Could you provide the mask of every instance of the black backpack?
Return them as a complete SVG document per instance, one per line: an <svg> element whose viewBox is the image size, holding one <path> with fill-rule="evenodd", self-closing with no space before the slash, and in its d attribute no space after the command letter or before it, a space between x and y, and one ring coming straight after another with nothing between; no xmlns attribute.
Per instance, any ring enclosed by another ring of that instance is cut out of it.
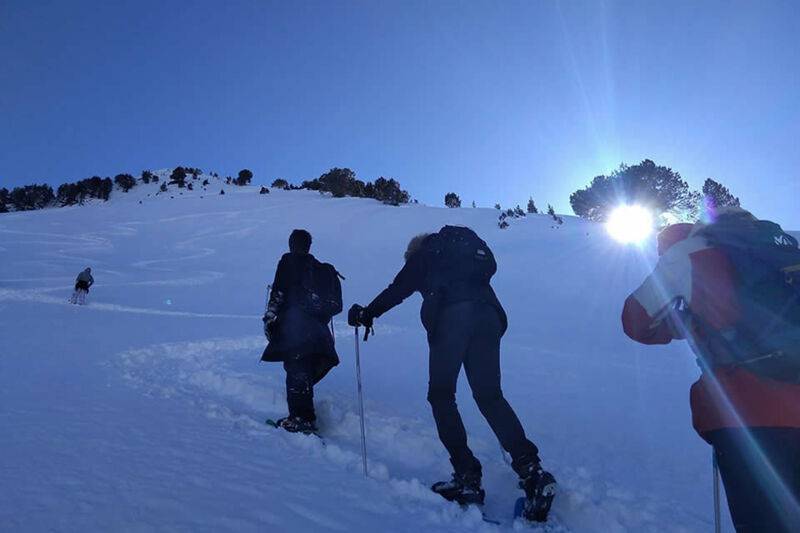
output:
<svg viewBox="0 0 800 533"><path fill-rule="evenodd" d="M458 226L444 226L438 233L431 236L426 244L427 251L432 254L436 267L432 272L433 276L429 283L432 289L463 286L481 286L488 285L492 277L496 273L497 265L494 255L486 243L471 229Z"/></svg>
<svg viewBox="0 0 800 533"><path fill-rule="evenodd" d="M303 277L303 287L306 291L306 297L303 306L308 312L320 318L326 322L343 310L341 280L345 279L332 265L313 259L310 263L308 270Z"/></svg>
<svg viewBox="0 0 800 533"><path fill-rule="evenodd" d="M744 210L721 214L718 219L698 232L710 245L723 251L735 269L738 300L741 312L740 318L730 331L721 332L732 366L742 366L763 377L800 384L800 251L797 240L775 223L756 219Z"/></svg>

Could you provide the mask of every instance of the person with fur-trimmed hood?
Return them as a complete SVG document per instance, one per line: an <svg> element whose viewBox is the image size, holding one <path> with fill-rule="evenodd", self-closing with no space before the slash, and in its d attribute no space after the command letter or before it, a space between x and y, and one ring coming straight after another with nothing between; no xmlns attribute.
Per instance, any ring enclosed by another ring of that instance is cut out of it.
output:
<svg viewBox="0 0 800 533"><path fill-rule="evenodd" d="M795 239L774 223L759 220L743 209L729 208L715 213L713 223L677 224L665 228L658 236L659 259L652 274L626 299L622 315L623 330L632 339L645 344L665 344L685 338L696 355L703 374L691 388L690 400L694 429L712 446L720 469L733 522L738 532L800 532L800 274L800 252Z"/></svg>
<svg viewBox="0 0 800 533"><path fill-rule="evenodd" d="M483 504L485 494L481 486L482 466L469 448L465 429L456 405L456 383L463 365L476 403L503 447L512 456L512 465L528 498L524 514L527 519L545 521L555 492L556 482L552 475L542 469L537 448L526 436L523 427L502 392L500 378L500 341L507 328L506 314L490 284L497 267L493 254L485 242L469 228L446 226L437 233L420 235L410 240L405 255L405 264L389 286L366 307L355 305L349 310L349 325L372 329L373 321L418 291L424 297L420 316L427 333L430 351L428 397L441 441L449 453L454 472L451 481L436 482L432 489L447 499L463 504Z"/></svg>

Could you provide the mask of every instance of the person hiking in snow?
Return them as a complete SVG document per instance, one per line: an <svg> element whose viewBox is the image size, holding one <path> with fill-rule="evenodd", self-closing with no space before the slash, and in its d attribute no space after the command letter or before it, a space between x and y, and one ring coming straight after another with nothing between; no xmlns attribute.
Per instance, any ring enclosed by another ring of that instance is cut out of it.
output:
<svg viewBox="0 0 800 533"><path fill-rule="evenodd" d="M266 312L263 318L265 334L269 342L262 356L262 361L282 362L286 373L286 395L288 407L288 416L277 421L278 426L291 432L316 432L316 417L313 400L313 388L339 361L331 331L327 324L342 310L341 289L338 272L331 265L319 262L310 252L312 237L306 230L294 230L289 237L289 253L284 254L279 261L270 293Z"/></svg>
<svg viewBox="0 0 800 533"><path fill-rule="evenodd" d="M694 429L712 446L721 473L733 522L738 532L800 532L800 328L800 252L797 241L772 222L758 220L745 210L730 208L717 213L714 223L678 224L667 227L658 236L659 259L652 274L626 300L622 316L623 329L630 338L644 344L665 344L677 339L686 339L697 357L703 374L691 388L690 399Z"/></svg>
<svg viewBox="0 0 800 533"><path fill-rule="evenodd" d="M94 283L94 279L91 273L91 268L88 267L77 276L73 294L70 299L70 303L84 305L88 293L90 288Z"/></svg>
<svg viewBox="0 0 800 533"><path fill-rule="evenodd" d="M456 405L456 386L460 368L464 367L475 401L505 450L511 455L513 467L528 498L525 515L527 519L545 521L555 492L556 482L552 475L542 469L537 448L526 436L521 423L503 395L500 380L500 340L507 328L506 314L490 284L497 267L493 254L484 241L470 228L445 226L437 233L420 235L410 240L405 255L405 263L393 282L366 307L355 305L349 310L348 321L351 326L364 326L370 333L374 320L416 292L420 292L423 298L421 318L427 332L430 351L428 400L431 405L440 440L449 453L454 472L451 481L436 482L431 488L447 499L464 505L484 503L485 493L481 486L482 466L468 446L466 432Z"/></svg>

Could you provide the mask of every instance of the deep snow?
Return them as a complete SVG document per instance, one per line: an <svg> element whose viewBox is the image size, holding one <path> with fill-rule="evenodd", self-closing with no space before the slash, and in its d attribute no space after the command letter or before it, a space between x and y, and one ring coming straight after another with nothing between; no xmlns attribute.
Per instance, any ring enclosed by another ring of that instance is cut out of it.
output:
<svg viewBox="0 0 800 533"><path fill-rule="evenodd" d="M156 197L157 185L141 185L125 195L118 190L108 203L0 216L0 531L468 531L525 530L510 520L514 499L521 493L493 435L476 409L462 378L458 398L475 452L484 464L487 514L504 522L499 528L482 522L477 511L464 512L429 492L427 485L449 475L449 463L436 435L426 399L427 354L417 295L378 321L377 334L361 347L371 479L361 476L352 330L337 316L336 333L342 364L316 389L326 447L314 437L287 434L264 426L264 419L285 414L281 365L258 363L265 342L260 328L266 290L291 228L304 227L314 234L314 255L335 264L344 275L345 305L369 302L399 270L405 245L410 236L448 223L472 226L489 242L500 264L493 284L511 319L502 355L504 391L561 487L549 525L538 530L583 532L710 531L712 524L710 449L691 431L687 389L699 373L687 346L642 347L626 339L618 316L625 296L639 283L654 261L651 242L639 249L613 243L601 226L569 217L559 229L544 215L513 221L509 230L497 229L497 210L384 206L372 200L331 198L307 191L276 191L260 196L256 187L230 187L213 181L208 191L171 190ZM67 304L76 273L90 265L97 281L84 308Z"/></svg>

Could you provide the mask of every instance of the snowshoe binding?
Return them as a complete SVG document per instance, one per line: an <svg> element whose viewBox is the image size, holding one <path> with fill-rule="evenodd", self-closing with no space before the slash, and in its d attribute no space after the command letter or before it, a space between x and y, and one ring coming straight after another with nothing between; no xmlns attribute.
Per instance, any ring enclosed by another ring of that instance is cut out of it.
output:
<svg viewBox="0 0 800 533"><path fill-rule="evenodd" d="M480 477L472 475L462 475L454 473L450 481L442 481L435 483L431 486L431 490L449 501L453 501L463 506L474 505L483 505L485 497L485 492L481 487L481 482Z"/></svg>
<svg viewBox="0 0 800 533"><path fill-rule="evenodd" d="M525 492L525 498L519 498L515 507L515 517L520 517L532 522L546 522L557 488L557 483L553 475L543 470L539 464L534 464L530 469L528 475L520 479L519 485Z"/></svg>
<svg viewBox="0 0 800 533"><path fill-rule="evenodd" d="M283 429L291 433L298 433L318 435L318 429L313 421L303 419L303 418L290 416L276 420L266 420L267 424L276 428Z"/></svg>

